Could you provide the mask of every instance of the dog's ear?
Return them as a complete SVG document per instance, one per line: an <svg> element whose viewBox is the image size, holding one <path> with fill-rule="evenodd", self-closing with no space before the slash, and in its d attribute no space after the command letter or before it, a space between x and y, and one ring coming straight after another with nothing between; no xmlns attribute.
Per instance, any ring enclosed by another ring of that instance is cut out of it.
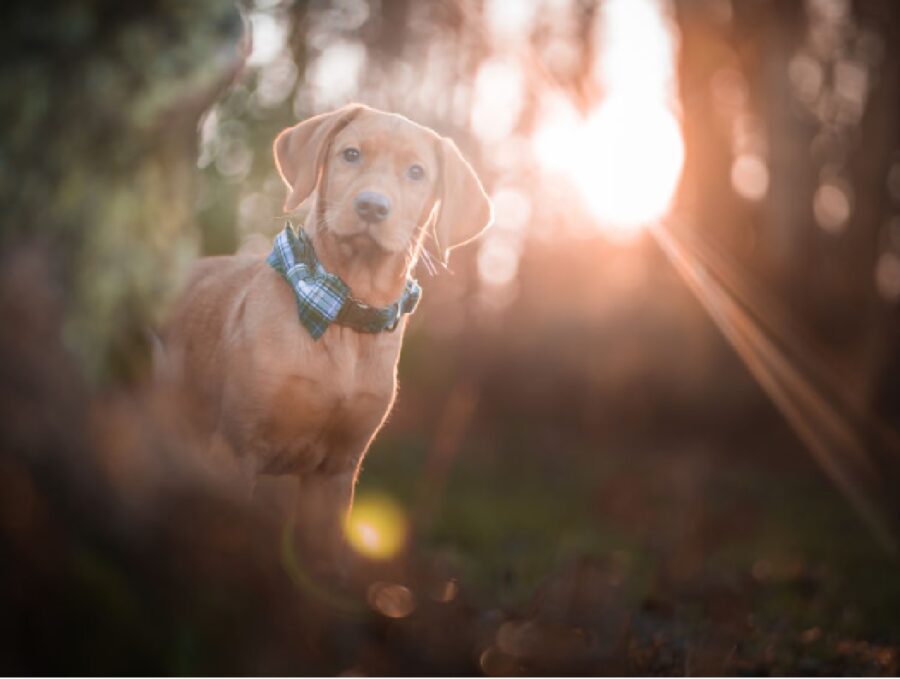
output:
<svg viewBox="0 0 900 679"><path fill-rule="evenodd" d="M464 158L452 140L442 137L438 143L441 162L441 172L439 192L440 205L434 226L434 234L442 259L446 263L451 249L464 244L475 238L493 222L493 210L492 205L473 169Z"/></svg>
<svg viewBox="0 0 900 679"><path fill-rule="evenodd" d="M332 112L313 117L282 131L276 138L273 145L273 152L276 166L282 179L290 190L283 208L285 212L293 211L316 189L325 158L334 135L342 129L364 108L360 105L354 104L343 107Z"/></svg>

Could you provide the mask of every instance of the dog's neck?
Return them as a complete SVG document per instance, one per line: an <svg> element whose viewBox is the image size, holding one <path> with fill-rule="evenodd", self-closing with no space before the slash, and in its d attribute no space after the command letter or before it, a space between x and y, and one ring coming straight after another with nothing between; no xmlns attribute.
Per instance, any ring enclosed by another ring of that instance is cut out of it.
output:
<svg viewBox="0 0 900 679"><path fill-rule="evenodd" d="M360 249L351 242L339 238L317 222L314 208L307 218L304 229L309 236L319 260L326 270L339 276L349 287L353 298L371 306L380 307L389 305L397 301L403 293L409 272L414 262L407 260L403 253L390 253L377 248Z"/></svg>

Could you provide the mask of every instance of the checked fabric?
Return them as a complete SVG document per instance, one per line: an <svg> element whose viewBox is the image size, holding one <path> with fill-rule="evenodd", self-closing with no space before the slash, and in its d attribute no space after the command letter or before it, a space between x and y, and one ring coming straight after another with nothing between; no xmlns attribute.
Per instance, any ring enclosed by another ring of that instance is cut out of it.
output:
<svg viewBox="0 0 900 679"><path fill-rule="evenodd" d="M374 307L367 305L352 297L350 289L340 277L327 271L319 261L309 237L301 228L296 232L289 223L276 238L272 252L266 260L290 285L295 295L300 322L314 339L319 339L333 323L365 333L389 332L396 328L402 314L409 314L414 311L421 295L421 288L414 278L408 276L401 298L387 307Z"/></svg>

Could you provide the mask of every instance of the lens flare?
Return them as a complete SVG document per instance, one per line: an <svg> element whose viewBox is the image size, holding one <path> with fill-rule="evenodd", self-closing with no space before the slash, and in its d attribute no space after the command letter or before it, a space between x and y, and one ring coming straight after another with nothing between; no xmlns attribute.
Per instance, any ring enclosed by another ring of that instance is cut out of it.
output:
<svg viewBox="0 0 900 679"><path fill-rule="evenodd" d="M398 554L405 544L407 535L407 522L404 512L394 500L385 495L378 494L359 497L345 520L344 531L349 544L360 554L371 559L381 560L388 559Z"/></svg>

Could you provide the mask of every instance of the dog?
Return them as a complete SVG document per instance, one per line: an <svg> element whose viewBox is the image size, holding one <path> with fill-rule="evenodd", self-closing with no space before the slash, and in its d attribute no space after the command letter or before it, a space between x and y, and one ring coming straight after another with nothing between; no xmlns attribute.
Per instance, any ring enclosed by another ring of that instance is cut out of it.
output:
<svg viewBox="0 0 900 679"><path fill-rule="evenodd" d="M199 259L163 333L165 351L213 459L235 466L251 485L261 475L290 475L299 480L295 520L303 546L328 564L344 553L343 520L351 507L361 460L392 407L397 389L397 365L407 318L399 312L393 326L374 333L332 321L317 337L298 320L298 298L285 276L263 258L237 255ZM411 273L426 243L434 243L445 264L450 250L475 238L493 222L492 205L475 173L452 141L403 117L356 104L308 119L282 131L273 142L274 161L288 192L283 211L289 215L305 204L310 206L302 230L324 271L343 280L359 309L390 308L409 289Z"/></svg>

